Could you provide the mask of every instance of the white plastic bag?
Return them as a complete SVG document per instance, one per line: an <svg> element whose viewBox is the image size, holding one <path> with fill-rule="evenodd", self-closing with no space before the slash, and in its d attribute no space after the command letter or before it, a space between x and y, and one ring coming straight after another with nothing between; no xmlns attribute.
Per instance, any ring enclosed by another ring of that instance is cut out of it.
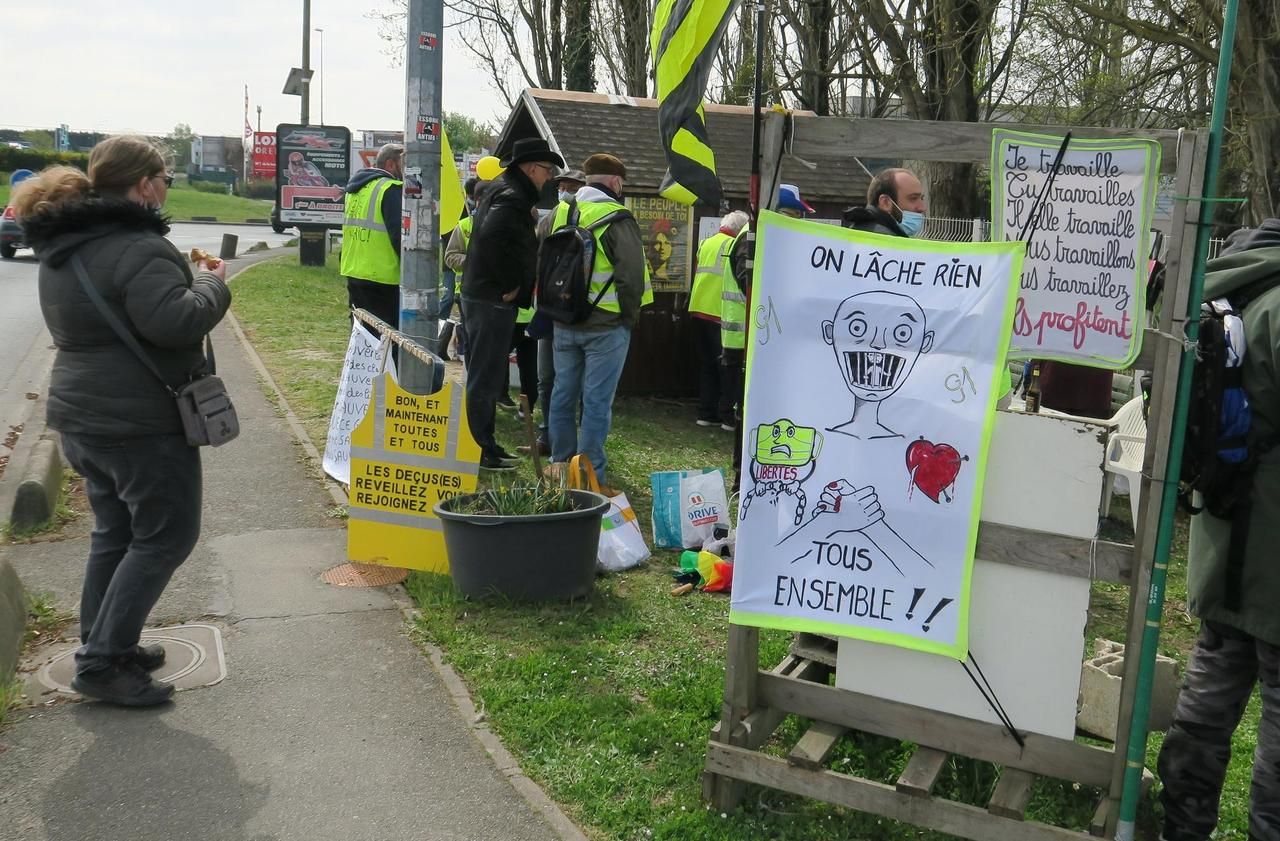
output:
<svg viewBox="0 0 1280 841"><path fill-rule="evenodd" d="M598 550L597 561L599 567L608 572L618 572L637 566L650 557L650 552L645 542L634 512L624 492L610 498L610 509L602 516L602 528Z"/></svg>
<svg viewBox="0 0 1280 841"><path fill-rule="evenodd" d="M680 480L680 505L682 545L686 548L698 548L713 537L716 525L730 526L730 521L723 474L718 470L708 473L682 476Z"/></svg>

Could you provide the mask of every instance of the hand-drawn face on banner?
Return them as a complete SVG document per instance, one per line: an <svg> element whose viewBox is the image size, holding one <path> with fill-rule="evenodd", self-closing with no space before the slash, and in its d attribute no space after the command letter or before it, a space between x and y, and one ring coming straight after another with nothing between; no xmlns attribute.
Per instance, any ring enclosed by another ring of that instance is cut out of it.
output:
<svg viewBox="0 0 1280 841"><path fill-rule="evenodd" d="M832 633L963 657L967 636L968 585L976 537L983 461L1012 322L1020 246L1016 243L942 244L864 234L763 213L756 247L748 367L746 429L732 621L769 627Z"/></svg>

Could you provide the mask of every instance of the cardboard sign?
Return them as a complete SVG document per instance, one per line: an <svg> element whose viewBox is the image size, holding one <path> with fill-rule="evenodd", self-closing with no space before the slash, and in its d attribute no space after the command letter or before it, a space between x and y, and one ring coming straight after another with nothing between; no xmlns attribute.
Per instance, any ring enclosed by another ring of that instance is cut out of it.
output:
<svg viewBox="0 0 1280 841"><path fill-rule="evenodd" d="M468 428L463 388L447 382L442 390L430 395L415 395L403 390L387 372L374 379L369 409L352 434L349 501L348 554L351 561L446 573L449 567L440 522L432 510L439 501L475 491L480 451Z"/></svg>
<svg viewBox="0 0 1280 841"><path fill-rule="evenodd" d="M1129 367L1141 351L1149 241L1162 150L1156 141L1139 139L1072 139L1050 184L1050 174L1063 138L997 129L994 133L992 165L992 240L1026 240L1026 249L1011 352L1014 357L1052 359L1117 370Z"/></svg>
<svg viewBox="0 0 1280 841"><path fill-rule="evenodd" d="M376 338L357 320L353 320L351 335L333 408L322 462L325 473L343 484L350 484L351 432L366 414L372 394L374 379L383 372L389 357L390 342L386 337Z"/></svg>
<svg viewBox="0 0 1280 841"><path fill-rule="evenodd" d="M997 399L1007 380L1005 368L1022 248L1018 243L940 243L863 233L762 212L751 300L741 498L731 622L860 638L963 659L966 655L970 583L988 447Z"/></svg>

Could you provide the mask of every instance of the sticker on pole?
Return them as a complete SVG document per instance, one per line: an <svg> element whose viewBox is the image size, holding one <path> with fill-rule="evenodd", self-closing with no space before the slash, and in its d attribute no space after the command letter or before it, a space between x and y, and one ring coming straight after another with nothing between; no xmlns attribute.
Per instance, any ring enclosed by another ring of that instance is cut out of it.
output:
<svg viewBox="0 0 1280 841"><path fill-rule="evenodd" d="M416 395L403 390L389 374L375 378L369 410L352 433L348 535L348 556L350 561L446 573L448 564L441 524L433 509L438 502L476 490L480 450L468 429L463 388L450 382L433 395Z"/></svg>

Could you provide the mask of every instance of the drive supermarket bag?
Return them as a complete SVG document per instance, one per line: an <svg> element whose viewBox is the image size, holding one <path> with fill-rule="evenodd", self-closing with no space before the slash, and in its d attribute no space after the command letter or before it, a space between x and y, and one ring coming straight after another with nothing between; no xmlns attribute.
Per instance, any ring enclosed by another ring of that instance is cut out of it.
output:
<svg viewBox="0 0 1280 841"><path fill-rule="evenodd" d="M653 497L652 523L655 547L668 549L701 548L706 540L712 537L716 526L730 524L723 472L717 468L708 468L701 470L656 472L650 475Z"/></svg>

